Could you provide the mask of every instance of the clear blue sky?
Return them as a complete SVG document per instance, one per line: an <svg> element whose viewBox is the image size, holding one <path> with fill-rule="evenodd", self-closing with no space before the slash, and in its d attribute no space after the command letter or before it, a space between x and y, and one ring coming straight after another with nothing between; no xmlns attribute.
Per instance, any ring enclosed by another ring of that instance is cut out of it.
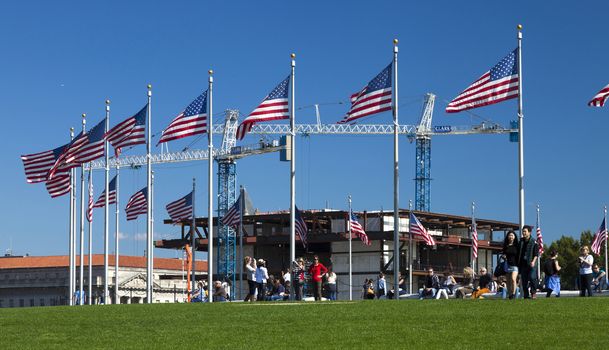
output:
<svg viewBox="0 0 609 350"><path fill-rule="evenodd" d="M446 103L516 46L516 24L524 24L523 65L525 132L526 223L535 224L535 204L542 206L542 227L546 241L598 228L602 218L602 206L609 201L605 139L609 118L609 109L588 108L585 103L609 81L609 49L605 43L607 2L581 1L562 6L530 1L505 3L482 1L454 2L331 2L242 1L220 2L182 1L164 2L134 1L75 2L71 1L22 1L0 3L0 111L4 125L0 157L3 166L0 203L0 249L13 248L15 254L51 255L67 253L68 197L50 199L42 184L27 185L19 155L51 149L67 142L69 126L79 127L81 112L89 115L89 126L102 119L106 97L112 100L111 125L137 112L146 103L146 83L153 84L153 133L162 130L207 84L207 69L215 69L214 109L218 121L225 108L236 108L247 115L289 71L289 53L297 53L297 106L345 101L391 61L393 37L400 39L400 123L415 124L419 120L422 96L428 91L437 94L434 125L466 125L480 122L468 113L444 114ZM297 139L297 206L304 208L347 208L346 196L352 193L355 210L392 209L392 139L388 136L316 136ZM469 216L471 201L476 201L478 217L518 222L517 144L508 142L508 135L434 137L432 144L432 211ZM238 183L247 187L257 208L264 211L289 208L289 163L278 162L278 153L240 160L238 164ZM177 236L178 229L160 223L167 216L163 205L189 192L193 175L201 185L207 183L207 162L156 166L156 238ZM400 202L403 209L414 196L414 146L403 136L400 146ZM142 255L145 219L122 224L122 253ZM507 126L516 116L516 99L475 110L476 114ZM123 207L130 195L145 185L145 170L123 172L121 199ZM321 108L322 122L333 123L340 120L347 106L332 104ZM101 252L102 210L95 210L95 251ZM298 111L297 123L311 123L316 120L313 108ZM207 212L203 185L197 195L199 216ZM390 123L391 115L387 113L366 119L370 123ZM170 150L178 150L194 141L190 138L170 143ZM103 174L95 173L96 196L100 194ZM127 154L143 154L145 148L139 145ZM201 138L192 148L206 148L206 140ZM249 136L244 143L253 143L257 138ZM175 256L173 252L158 253L165 256Z"/></svg>

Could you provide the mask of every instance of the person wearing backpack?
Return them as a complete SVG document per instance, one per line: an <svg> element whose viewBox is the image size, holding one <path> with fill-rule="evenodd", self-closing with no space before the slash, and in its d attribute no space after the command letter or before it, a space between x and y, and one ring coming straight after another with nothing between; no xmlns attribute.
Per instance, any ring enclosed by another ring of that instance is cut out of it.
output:
<svg viewBox="0 0 609 350"><path fill-rule="evenodd" d="M556 250L552 250L550 253L550 259L546 260L543 267L545 275L546 297L550 297L553 292L555 293L556 297L560 297L560 286L561 288L559 272L561 269L557 259L558 254Z"/></svg>

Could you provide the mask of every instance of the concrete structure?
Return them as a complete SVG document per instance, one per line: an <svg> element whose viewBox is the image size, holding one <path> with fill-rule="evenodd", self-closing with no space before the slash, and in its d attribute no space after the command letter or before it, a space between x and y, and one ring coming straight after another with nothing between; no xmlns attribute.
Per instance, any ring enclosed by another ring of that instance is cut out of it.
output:
<svg viewBox="0 0 609 350"><path fill-rule="evenodd" d="M420 286L419 278L425 275L425 268L430 266L440 273L446 270L453 271L458 280L462 275L463 268L471 265L471 240L470 235L471 217L467 217L436 213L414 211L415 215L435 238L437 245L433 247L426 246L421 239L414 238L412 251L413 281L414 289ZM348 275L348 251L347 212L334 210L303 210L302 215L308 226L308 245L306 251L298 239L296 243L296 255L311 261L313 255L319 255L321 262L327 266L331 265L338 276L338 299L347 299L349 294ZM360 222L364 227L372 244L368 246L363 245L358 237L353 237L352 245L353 251L353 294L355 299L361 295L363 282L366 278L376 279L380 271L385 272L390 286L393 280L393 212L359 212ZM267 260L269 273L278 276L289 267L289 212L260 213L244 217L244 254ZM502 247L505 232L509 230L518 231L518 224L506 222L476 218L479 239L478 257L474 266L484 266L492 271L496 262L496 258ZM400 210L400 271L406 278L409 274L409 251L408 247L409 233L409 210ZM182 222L181 239L156 241L156 247L178 249L189 242L185 232L189 231L190 222ZM196 223L199 232L205 232L207 218L197 218ZM203 237L197 239L198 250L207 251L207 239ZM239 295L238 285L236 297L245 296L246 281L244 282ZM173 223L168 219L167 224Z"/></svg>
<svg viewBox="0 0 609 350"><path fill-rule="evenodd" d="M41 257L25 256L0 257L0 307L19 307L64 305L68 304L69 261L67 256L45 256ZM187 268L181 259L154 258L154 302L186 302L186 274ZM125 304L145 302L146 294L146 258L133 256L119 256L119 274L118 278L120 303ZM93 277L92 300L94 304L103 303L102 299L104 283L103 279L104 263L102 254L94 254L93 259ZM197 280L206 278L207 265L206 261L197 261ZM116 281L113 268L109 270L110 302L114 299L114 285ZM85 268L84 283L83 287L86 294L88 288L88 268ZM110 254L109 265L114 266L114 256ZM79 276L77 268L76 284L78 289ZM85 266L88 266L88 257L85 257ZM77 256L77 267L81 263Z"/></svg>

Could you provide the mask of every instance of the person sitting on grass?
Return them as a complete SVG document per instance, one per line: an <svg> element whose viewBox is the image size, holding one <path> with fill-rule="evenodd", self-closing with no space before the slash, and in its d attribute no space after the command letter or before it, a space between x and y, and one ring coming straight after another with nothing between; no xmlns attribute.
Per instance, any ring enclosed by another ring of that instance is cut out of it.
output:
<svg viewBox="0 0 609 350"><path fill-rule="evenodd" d="M285 288L281 283L280 279L275 279L273 283L272 293L267 299L268 301L272 301L283 300L286 294L285 292Z"/></svg>
<svg viewBox="0 0 609 350"><path fill-rule="evenodd" d="M592 282L592 286L594 291L600 293L602 290L606 285L606 274L604 270L599 268L598 264L594 264L592 268L592 273L593 277Z"/></svg>
<svg viewBox="0 0 609 350"><path fill-rule="evenodd" d="M427 270L427 275L425 279L424 286L420 292L419 296L421 300L427 297L431 298L435 297L437 292L440 287L439 277L435 274L433 268L429 267Z"/></svg>
<svg viewBox="0 0 609 350"><path fill-rule="evenodd" d="M227 301L227 294L223 286L221 281L215 281L214 284L213 301L216 302L223 302Z"/></svg>
<svg viewBox="0 0 609 350"><path fill-rule="evenodd" d="M472 293L474 289L473 287L474 273L473 269L470 267L465 267L463 270L463 274L464 276L461 285L461 287L457 288L455 292L455 297L458 298L463 298L468 294Z"/></svg>
<svg viewBox="0 0 609 350"><path fill-rule="evenodd" d="M492 274L488 273L486 268L481 266L480 271L480 276L478 280L478 285L476 289L472 293L472 298L475 299L479 298L482 294L489 293L491 292L490 285L492 281Z"/></svg>

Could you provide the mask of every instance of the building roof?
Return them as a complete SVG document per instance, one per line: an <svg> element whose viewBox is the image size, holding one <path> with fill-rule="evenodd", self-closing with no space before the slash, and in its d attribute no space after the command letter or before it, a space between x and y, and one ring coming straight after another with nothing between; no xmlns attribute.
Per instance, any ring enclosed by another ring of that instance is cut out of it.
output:
<svg viewBox="0 0 609 350"><path fill-rule="evenodd" d="M5 269L36 268L50 268L63 267L68 268L69 264L69 260L68 256L10 256L8 257L0 257L0 270ZM154 258L154 268L165 270L183 270L182 260L178 259L164 258ZM146 257L140 256L124 256L119 256L119 267L146 268ZM94 266L104 266L104 254L94 254L92 262ZM196 261L196 271L206 272L208 268L207 261ZM108 262L109 266L114 266L115 256L109 254ZM85 256L84 263L88 266L88 256ZM80 260L78 256L76 258L76 265L79 266Z"/></svg>

